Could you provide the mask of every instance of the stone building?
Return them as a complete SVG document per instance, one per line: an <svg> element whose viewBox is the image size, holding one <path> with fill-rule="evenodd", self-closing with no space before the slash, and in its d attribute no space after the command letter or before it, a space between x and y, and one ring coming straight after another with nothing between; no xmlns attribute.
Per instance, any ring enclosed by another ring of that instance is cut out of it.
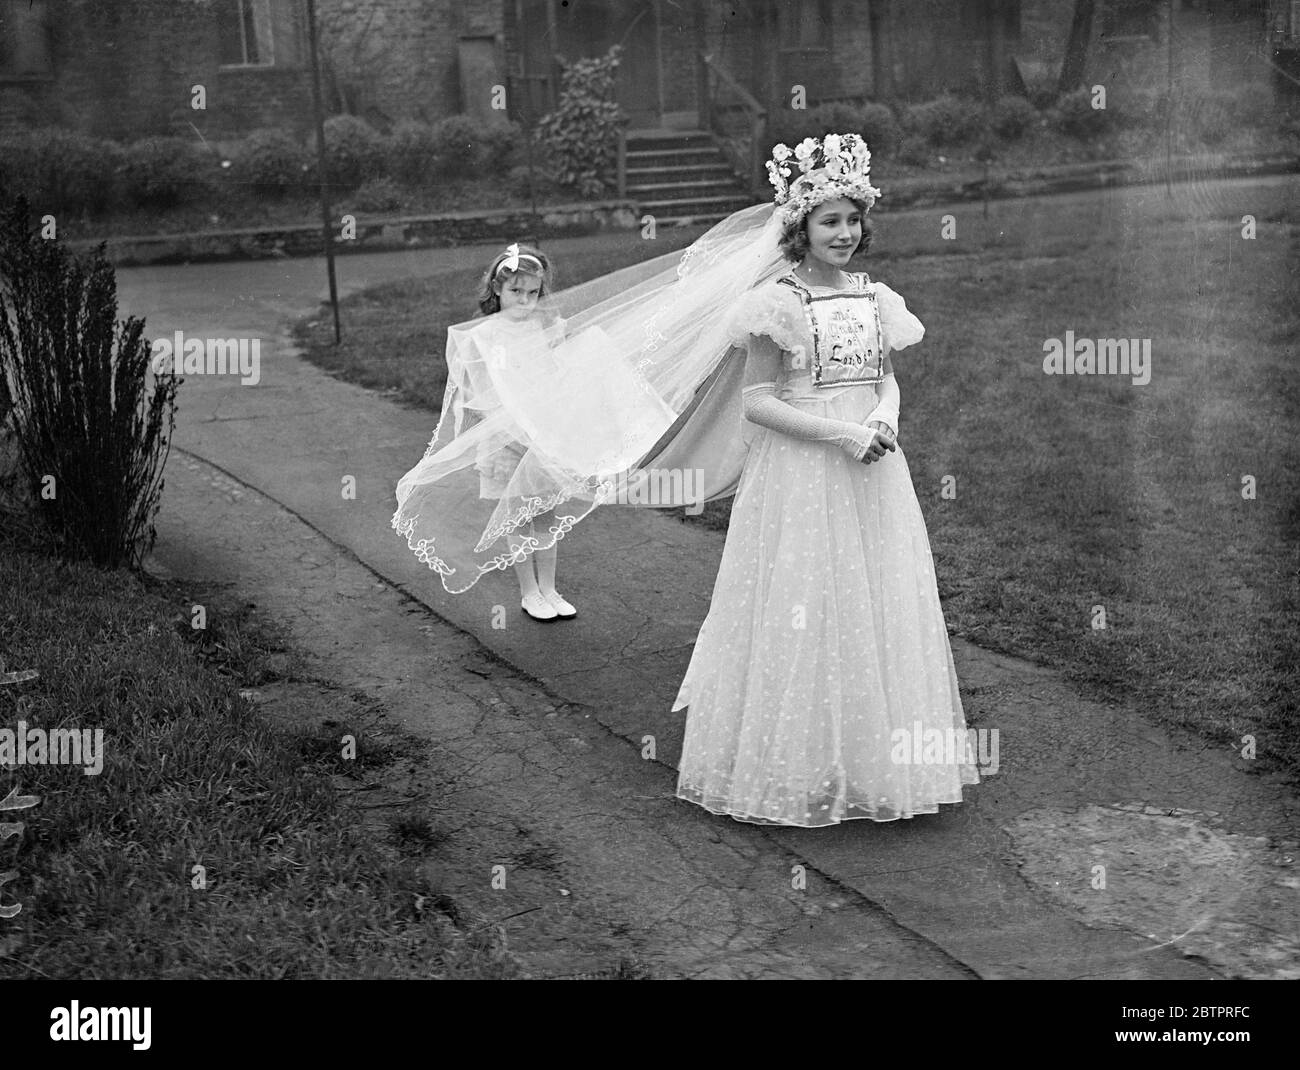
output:
<svg viewBox="0 0 1300 1070"><path fill-rule="evenodd" d="M912 102L949 90L964 93L1015 91L1026 72L1058 70L1069 34L1076 0L445 0L315 0L329 109L363 115L382 128L404 118L435 119L460 112L493 121L503 86L510 116L520 118L548 111L557 97L560 60L603 54L614 42L623 46L618 97L634 128L694 127L702 95L725 92L768 108L788 106L794 86L802 86L809 106L827 100ZM0 130L54 124L123 139L163 132L225 138L270 125L307 133L312 121L305 0L0 0ZM1276 0L1096 0L1086 80L1168 78L1171 64L1181 89L1269 79L1268 44L1282 19L1293 36L1300 6ZM206 93L206 109L195 110L196 85Z"/></svg>

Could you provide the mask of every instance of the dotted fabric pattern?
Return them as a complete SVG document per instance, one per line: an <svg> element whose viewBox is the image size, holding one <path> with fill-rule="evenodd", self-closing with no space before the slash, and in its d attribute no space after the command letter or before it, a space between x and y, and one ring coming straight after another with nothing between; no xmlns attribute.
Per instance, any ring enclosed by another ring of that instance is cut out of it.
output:
<svg viewBox="0 0 1300 1070"><path fill-rule="evenodd" d="M856 818L889 821L937 811L940 804L962 802L962 786L980 781L963 748L939 761L919 761L912 740L932 729L959 738L965 722L924 520L901 448L866 466L831 444L804 441L750 424L747 432L750 450L735 501L713 596L674 708L688 708L677 796L742 821L816 827ZM780 396L804 413L860 423L875 408L878 394L870 384L818 391L806 371L793 368L784 353ZM763 287L745 299L746 335L766 333L786 349L811 344L798 301L780 287ZM890 345L918 342L924 329L897 295L877 282Z"/></svg>

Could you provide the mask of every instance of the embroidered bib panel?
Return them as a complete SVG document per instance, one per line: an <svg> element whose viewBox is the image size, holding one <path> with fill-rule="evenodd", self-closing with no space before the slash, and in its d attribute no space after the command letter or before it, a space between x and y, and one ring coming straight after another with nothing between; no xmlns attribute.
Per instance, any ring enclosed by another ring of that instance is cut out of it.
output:
<svg viewBox="0 0 1300 1070"><path fill-rule="evenodd" d="M852 274L853 290L813 293L792 275L782 276L776 282L792 287L801 298L814 344L810 372L813 385L822 388L883 382L884 348L878 301L875 292L865 289L869 281L864 274Z"/></svg>

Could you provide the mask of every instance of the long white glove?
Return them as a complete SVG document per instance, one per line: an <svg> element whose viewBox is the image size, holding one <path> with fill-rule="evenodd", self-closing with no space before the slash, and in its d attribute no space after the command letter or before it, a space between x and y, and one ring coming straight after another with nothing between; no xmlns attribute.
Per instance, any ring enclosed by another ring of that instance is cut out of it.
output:
<svg viewBox="0 0 1300 1070"><path fill-rule="evenodd" d="M857 460L861 460L879 432L862 424L817 416L803 412L777 398L775 381L745 386L742 391L744 417L754 423L786 435L804 440L829 442L845 450Z"/></svg>
<svg viewBox="0 0 1300 1070"><path fill-rule="evenodd" d="M878 404L862 423L869 426L873 422L880 422L886 424L896 439L898 433L900 392L893 372L886 375L881 383L877 386Z"/></svg>

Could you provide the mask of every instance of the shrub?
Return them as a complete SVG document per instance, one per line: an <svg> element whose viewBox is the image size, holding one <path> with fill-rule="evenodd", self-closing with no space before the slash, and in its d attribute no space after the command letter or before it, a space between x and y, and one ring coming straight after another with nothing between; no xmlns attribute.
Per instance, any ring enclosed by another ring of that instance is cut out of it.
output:
<svg viewBox="0 0 1300 1070"><path fill-rule="evenodd" d="M797 110L784 108L772 113L769 122L769 131L773 144L780 142L792 147L807 137L821 138L830 133L843 133L856 131L861 118L860 111L852 105L835 102Z"/></svg>
<svg viewBox="0 0 1300 1070"><path fill-rule="evenodd" d="M396 183L388 177L372 178L363 183L352 197L351 202L359 210L365 212L383 212L400 210L405 202L400 190Z"/></svg>
<svg viewBox="0 0 1300 1070"><path fill-rule="evenodd" d="M400 122L386 142L389 175L408 186L427 185L432 177L464 177L506 173L518 162L522 140L522 128L514 122L485 124L466 115L453 115L431 124L415 121Z"/></svg>
<svg viewBox="0 0 1300 1070"><path fill-rule="evenodd" d="M26 195L39 203L42 199L37 186L37 169L36 147L29 131L19 131L0 139L0 195L7 204L21 195Z"/></svg>
<svg viewBox="0 0 1300 1070"><path fill-rule="evenodd" d="M92 137L73 131L52 127L21 132L0 141L0 193L7 202L24 193L39 212L96 213L109 208L115 194L115 180L123 162L123 150L114 142Z"/></svg>
<svg viewBox="0 0 1300 1070"><path fill-rule="evenodd" d="M900 145L896 158L899 163L920 167L927 167L931 161L931 151L928 141L921 137L912 135L904 137Z"/></svg>
<svg viewBox="0 0 1300 1070"><path fill-rule="evenodd" d="M614 99L615 81L621 47L615 44L604 57L574 61L564 69L562 91L557 109L539 120L538 131L557 161L560 181L583 197L600 197L617 182L617 151L621 112Z"/></svg>
<svg viewBox="0 0 1300 1070"><path fill-rule="evenodd" d="M471 175L478 170L482 152L482 129L479 123L467 115L454 115L443 118L434 124L433 131L435 159L434 168L436 174L464 176Z"/></svg>
<svg viewBox="0 0 1300 1070"><path fill-rule="evenodd" d="M1054 124L1059 131L1067 136L1086 139L1098 136L1108 131L1113 126L1113 114L1106 108L1093 108L1092 103L1092 91L1087 87L1082 87L1060 97L1053 111Z"/></svg>
<svg viewBox="0 0 1300 1070"><path fill-rule="evenodd" d="M885 104L870 102L861 107L859 121L856 131L861 134L874 154L891 155L897 151L901 145L903 138L901 127L892 110Z"/></svg>
<svg viewBox="0 0 1300 1070"><path fill-rule="evenodd" d="M907 132L923 138L931 145L941 147L960 144L976 139L981 133L985 123L983 109L976 103L946 94L935 99L909 107L904 114L903 125Z"/></svg>
<svg viewBox="0 0 1300 1070"><path fill-rule="evenodd" d="M769 123L769 139L773 145L779 142L792 146L809 137L821 138L830 133L860 133L873 153L889 154L896 150L903 137L892 111L883 104L872 103L861 107L841 102L828 102L806 110L783 109L775 113Z"/></svg>
<svg viewBox="0 0 1300 1070"><path fill-rule="evenodd" d="M218 175L217 163L213 155L198 144L183 138L150 137L132 143L126 147L122 168L122 187L127 203L137 206L169 208L189 200L200 199L212 191Z"/></svg>
<svg viewBox="0 0 1300 1070"><path fill-rule="evenodd" d="M1162 89L1139 89L1128 92L1121 97L1108 99L1108 106L1115 106L1115 119L1121 124L1128 127L1151 130L1164 130L1169 104L1169 97L1167 91Z"/></svg>
<svg viewBox="0 0 1300 1070"><path fill-rule="evenodd" d="M562 187L553 168L540 161L535 161L533 193L538 201L553 200L562 193ZM514 196L526 199L529 195L529 168L525 165L516 165L509 170L506 182L507 187Z"/></svg>
<svg viewBox="0 0 1300 1070"><path fill-rule="evenodd" d="M481 166L494 173L505 172L519 162L523 154L523 129L517 122L489 124L483 131L481 137Z"/></svg>
<svg viewBox="0 0 1300 1070"><path fill-rule="evenodd" d="M406 120L397 124L387 141L388 174L397 181L410 186L421 185L439 166L438 142L431 124L413 120Z"/></svg>
<svg viewBox="0 0 1300 1070"><path fill-rule="evenodd" d="M153 523L163 487L161 475L174 426L176 378L169 368L159 371L151 397L143 392L151 370L150 342L143 337L145 322L135 316L115 323L117 304L115 275L101 244L85 262L71 255L59 240L41 240L28 226L29 204L21 196L0 220L0 380L8 379L13 422L25 481L48 529L63 552L108 567L139 563L155 542Z"/></svg>
<svg viewBox="0 0 1300 1070"><path fill-rule="evenodd" d="M326 156L330 185L345 190L354 190L368 179L381 176L385 163L385 146L383 137L362 119L351 115L335 115L325 120L324 127Z"/></svg>
<svg viewBox="0 0 1300 1070"><path fill-rule="evenodd" d="M994 133L1007 140L1018 140L1038 121L1038 112L1030 102L1023 97L1007 95L1000 98L993 109L992 128Z"/></svg>
<svg viewBox="0 0 1300 1070"><path fill-rule="evenodd" d="M269 129L252 132L240 143L234 155L235 179L260 196L280 197L291 191L304 189L311 164L307 149L285 131Z"/></svg>
<svg viewBox="0 0 1300 1070"><path fill-rule="evenodd" d="M1212 93L1188 98L1180 101L1176 114L1195 141L1210 147L1216 147L1222 144L1239 124L1239 105L1234 93Z"/></svg>

